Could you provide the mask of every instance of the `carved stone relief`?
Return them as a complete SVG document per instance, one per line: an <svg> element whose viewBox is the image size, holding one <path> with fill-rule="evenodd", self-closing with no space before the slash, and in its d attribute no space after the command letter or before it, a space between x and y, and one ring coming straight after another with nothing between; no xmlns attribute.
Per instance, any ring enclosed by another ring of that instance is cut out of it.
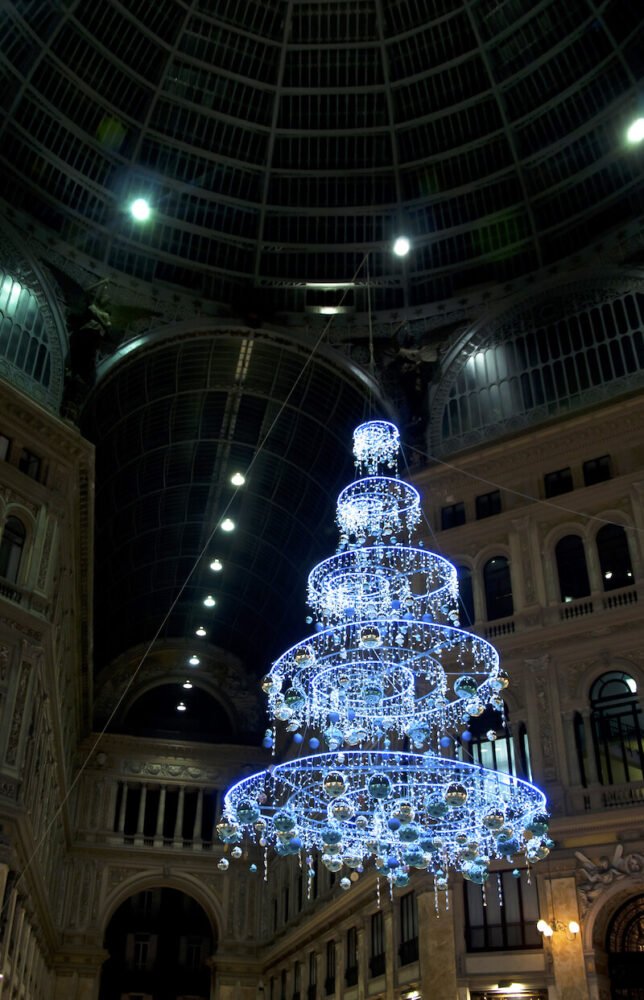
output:
<svg viewBox="0 0 644 1000"><path fill-rule="evenodd" d="M622 845L618 844L615 848L612 860L603 855L595 862L579 850L575 852L578 863L576 874L578 892L582 902L582 917L590 907L597 897L617 881L635 878L639 880L644 880L644 854L636 852L624 855Z"/></svg>
<svg viewBox="0 0 644 1000"><path fill-rule="evenodd" d="M31 671L31 664L26 661L22 661L14 705L14 710L9 733L6 753L5 758L8 763L13 765L16 761L19 743L26 697Z"/></svg>

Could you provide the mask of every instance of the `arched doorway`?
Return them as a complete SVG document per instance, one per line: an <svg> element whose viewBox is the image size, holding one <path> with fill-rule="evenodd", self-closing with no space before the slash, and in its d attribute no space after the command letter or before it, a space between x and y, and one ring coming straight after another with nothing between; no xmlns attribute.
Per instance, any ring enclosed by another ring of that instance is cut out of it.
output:
<svg viewBox="0 0 644 1000"><path fill-rule="evenodd" d="M612 919L607 932L607 947L612 1000L644 1000L644 893L625 902Z"/></svg>
<svg viewBox="0 0 644 1000"><path fill-rule="evenodd" d="M211 972L207 962L213 953L215 944L210 921L201 906L188 895L171 888L153 888L135 894L123 902L114 913L106 929L104 944L110 955L102 969L99 1000L177 1000L188 997L192 1000L211 1000Z"/></svg>

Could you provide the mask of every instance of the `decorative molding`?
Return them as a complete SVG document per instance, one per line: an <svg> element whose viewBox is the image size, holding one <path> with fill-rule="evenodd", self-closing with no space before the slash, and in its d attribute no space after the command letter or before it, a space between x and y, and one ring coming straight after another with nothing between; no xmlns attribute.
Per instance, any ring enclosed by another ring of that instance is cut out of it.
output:
<svg viewBox="0 0 644 1000"><path fill-rule="evenodd" d="M128 775L134 775L141 778L147 776L155 778L168 778L173 780L192 781L202 783L206 781L216 783L227 780L227 774L221 769L209 769L186 763L155 762L127 759L122 762L122 773Z"/></svg>
<svg viewBox="0 0 644 1000"><path fill-rule="evenodd" d="M582 917L599 896L617 881L635 878L639 881L644 881L644 854L637 852L624 855L622 845L618 844L615 848L612 859L605 855L600 856L596 863L580 851L574 852L578 862L576 873L577 889L582 901Z"/></svg>

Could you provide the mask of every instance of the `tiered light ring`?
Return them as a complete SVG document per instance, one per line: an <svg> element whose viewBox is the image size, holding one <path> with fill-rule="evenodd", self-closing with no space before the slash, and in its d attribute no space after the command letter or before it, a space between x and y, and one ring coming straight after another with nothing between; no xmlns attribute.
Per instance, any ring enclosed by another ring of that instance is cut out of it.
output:
<svg viewBox="0 0 644 1000"><path fill-rule="evenodd" d="M509 682L495 650L487 641L458 628L456 569L446 560L409 543L421 515L419 494L408 484L382 472L395 470L399 438L394 424L376 420L359 426L353 435L356 466L363 476L339 494L337 519L340 530L339 552L312 569L307 594L316 619L316 632L281 655L262 682L272 720L285 726L301 744L304 731L313 732L308 744L316 750L322 740L327 751L282 763L238 783L227 794L219 834L224 843L239 844L247 832L280 855L305 853L310 865L315 850L329 870L360 872L369 861L396 886L406 885L411 867L433 872L436 888L446 888L448 868L457 868L467 879L484 884L492 858L535 862L550 853L545 797L535 786L508 775L457 762L439 753L452 745L455 730L489 707L503 710L501 694ZM396 749L407 742L415 752Z"/></svg>

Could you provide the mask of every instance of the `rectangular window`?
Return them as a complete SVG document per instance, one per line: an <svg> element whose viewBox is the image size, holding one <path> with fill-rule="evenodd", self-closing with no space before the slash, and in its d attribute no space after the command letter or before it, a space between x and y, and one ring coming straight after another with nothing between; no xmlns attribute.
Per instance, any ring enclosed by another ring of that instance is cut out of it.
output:
<svg viewBox="0 0 644 1000"><path fill-rule="evenodd" d="M371 939L370 972L372 977L383 975L385 972L386 961L385 957L384 936L384 924L382 911L378 911L371 916Z"/></svg>
<svg viewBox="0 0 644 1000"><path fill-rule="evenodd" d="M6 435L0 434L0 462L8 459L10 449L11 441Z"/></svg>
<svg viewBox="0 0 644 1000"><path fill-rule="evenodd" d="M501 513L501 495L499 490L496 490L476 497L476 519L483 519Z"/></svg>
<svg viewBox="0 0 644 1000"><path fill-rule="evenodd" d="M41 458L24 447L19 458L18 468L24 473L37 481L40 481L42 464Z"/></svg>
<svg viewBox="0 0 644 1000"><path fill-rule="evenodd" d="M139 971L147 969L150 956L151 935L147 934L143 934L139 933L134 935L134 943L133 960L134 968Z"/></svg>
<svg viewBox="0 0 644 1000"><path fill-rule="evenodd" d="M604 455L597 458L583 462L583 471L584 485L589 486L612 479L610 455Z"/></svg>
<svg viewBox="0 0 644 1000"><path fill-rule="evenodd" d="M571 468L567 467L544 475L545 498L552 498L573 490L573 481Z"/></svg>
<svg viewBox="0 0 644 1000"><path fill-rule="evenodd" d="M507 870L492 876L484 897L481 887L470 882L464 882L467 951L481 951L521 949L542 947L541 935L536 927L539 911L536 886L533 881L530 885L523 877L516 878Z"/></svg>
<svg viewBox="0 0 644 1000"><path fill-rule="evenodd" d="M312 951L309 953L308 966L308 972L309 986L317 986L317 956L316 952Z"/></svg>
<svg viewBox="0 0 644 1000"><path fill-rule="evenodd" d="M449 506L441 507L441 530L447 530L465 524L465 507L464 502L459 502Z"/></svg>
<svg viewBox="0 0 644 1000"><path fill-rule="evenodd" d="M348 928L346 940L346 963L345 978L347 987L357 985L358 975L357 933L356 927Z"/></svg>
<svg viewBox="0 0 644 1000"><path fill-rule="evenodd" d="M418 934L417 911L415 892L411 891L400 898L400 940L399 953L401 966L418 960Z"/></svg>
<svg viewBox="0 0 644 1000"><path fill-rule="evenodd" d="M188 937L186 943L186 965L189 969L194 970L199 969L202 964L202 939L198 937Z"/></svg>

